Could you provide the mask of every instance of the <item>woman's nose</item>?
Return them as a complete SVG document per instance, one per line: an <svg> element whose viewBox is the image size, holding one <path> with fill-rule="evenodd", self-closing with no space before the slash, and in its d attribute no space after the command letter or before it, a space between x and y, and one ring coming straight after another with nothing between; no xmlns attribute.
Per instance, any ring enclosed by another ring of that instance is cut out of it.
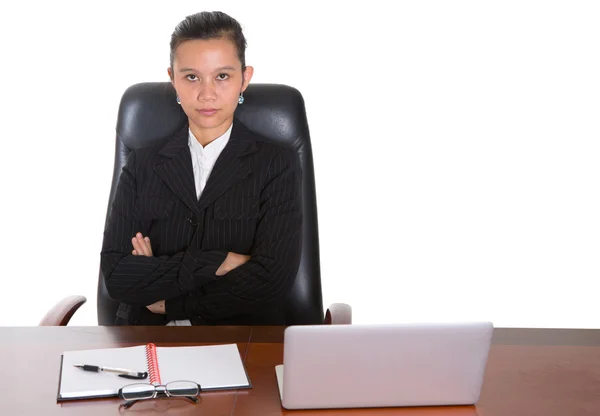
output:
<svg viewBox="0 0 600 416"><path fill-rule="evenodd" d="M197 98L200 101L214 100L216 97L216 86L214 82L208 81L210 82L203 82L200 87L199 93Z"/></svg>

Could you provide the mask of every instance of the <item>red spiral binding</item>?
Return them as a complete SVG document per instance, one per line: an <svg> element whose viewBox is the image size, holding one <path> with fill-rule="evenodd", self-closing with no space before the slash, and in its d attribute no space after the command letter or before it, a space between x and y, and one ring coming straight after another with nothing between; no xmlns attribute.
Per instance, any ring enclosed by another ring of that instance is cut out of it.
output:
<svg viewBox="0 0 600 416"><path fill-rule="evenodd" d="M156 347L154 343L150 343L146 345L146 351L147 361L150 383L159 385L163 383L161 383L160 373L158 359L156 351Z"/></svg>

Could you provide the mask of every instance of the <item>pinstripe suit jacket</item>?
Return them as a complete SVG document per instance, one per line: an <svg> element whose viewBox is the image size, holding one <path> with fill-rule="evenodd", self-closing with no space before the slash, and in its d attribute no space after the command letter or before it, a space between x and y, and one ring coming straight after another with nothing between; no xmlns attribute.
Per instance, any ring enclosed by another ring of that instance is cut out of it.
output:
<svg viewBox="0 0 600 416"><path fill-rule="evenodd" d="M101 256L101 267L110 296L120 302L116 322L126 324L163 325L172 319L189 319L195 324L284 324L283 303L294 282L300 258L301 246L301 170L297 153L293 150L270 142L252 132L235 119L229 142L217 160L199 200L196 196L191 158L188 143L188 124L163 145L132 151L122 172L106 226ZM251 260L221 277L214 275L229 251L251 255ZM154 257L133 256L131 239L138 231L151 239ZM144 306L166 299L166 315L153 314Z"/></svg>

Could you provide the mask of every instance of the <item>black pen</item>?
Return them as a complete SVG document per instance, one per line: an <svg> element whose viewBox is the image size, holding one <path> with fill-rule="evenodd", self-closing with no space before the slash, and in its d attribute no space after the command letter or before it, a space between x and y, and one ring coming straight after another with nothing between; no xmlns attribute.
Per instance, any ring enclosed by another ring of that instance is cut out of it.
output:
<svg viewBox="0 0 600 416"><path fill-rule="evenodd" d="M140 372L132 370L120 368L113 368L109 367L99 366L80 364L75 364L74 367L80 368L85 371L98 372L109 372L118 373L120 377L132 379L145 379L149 376L147 372Z"/></svg>

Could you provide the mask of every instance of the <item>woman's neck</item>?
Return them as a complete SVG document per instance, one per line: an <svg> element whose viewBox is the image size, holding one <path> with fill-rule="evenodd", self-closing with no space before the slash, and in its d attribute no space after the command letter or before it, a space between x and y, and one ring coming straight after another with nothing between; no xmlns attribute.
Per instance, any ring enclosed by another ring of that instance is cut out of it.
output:
<svg viewBox="0 0 600 416"><path fill-rule="evenodd" d="M231 127L233 120L233 118L225 121L221 124L213 128L203 128L198 126L189 120L190 129L192 133L198 142L204 147L223 135Z"/></svg>

